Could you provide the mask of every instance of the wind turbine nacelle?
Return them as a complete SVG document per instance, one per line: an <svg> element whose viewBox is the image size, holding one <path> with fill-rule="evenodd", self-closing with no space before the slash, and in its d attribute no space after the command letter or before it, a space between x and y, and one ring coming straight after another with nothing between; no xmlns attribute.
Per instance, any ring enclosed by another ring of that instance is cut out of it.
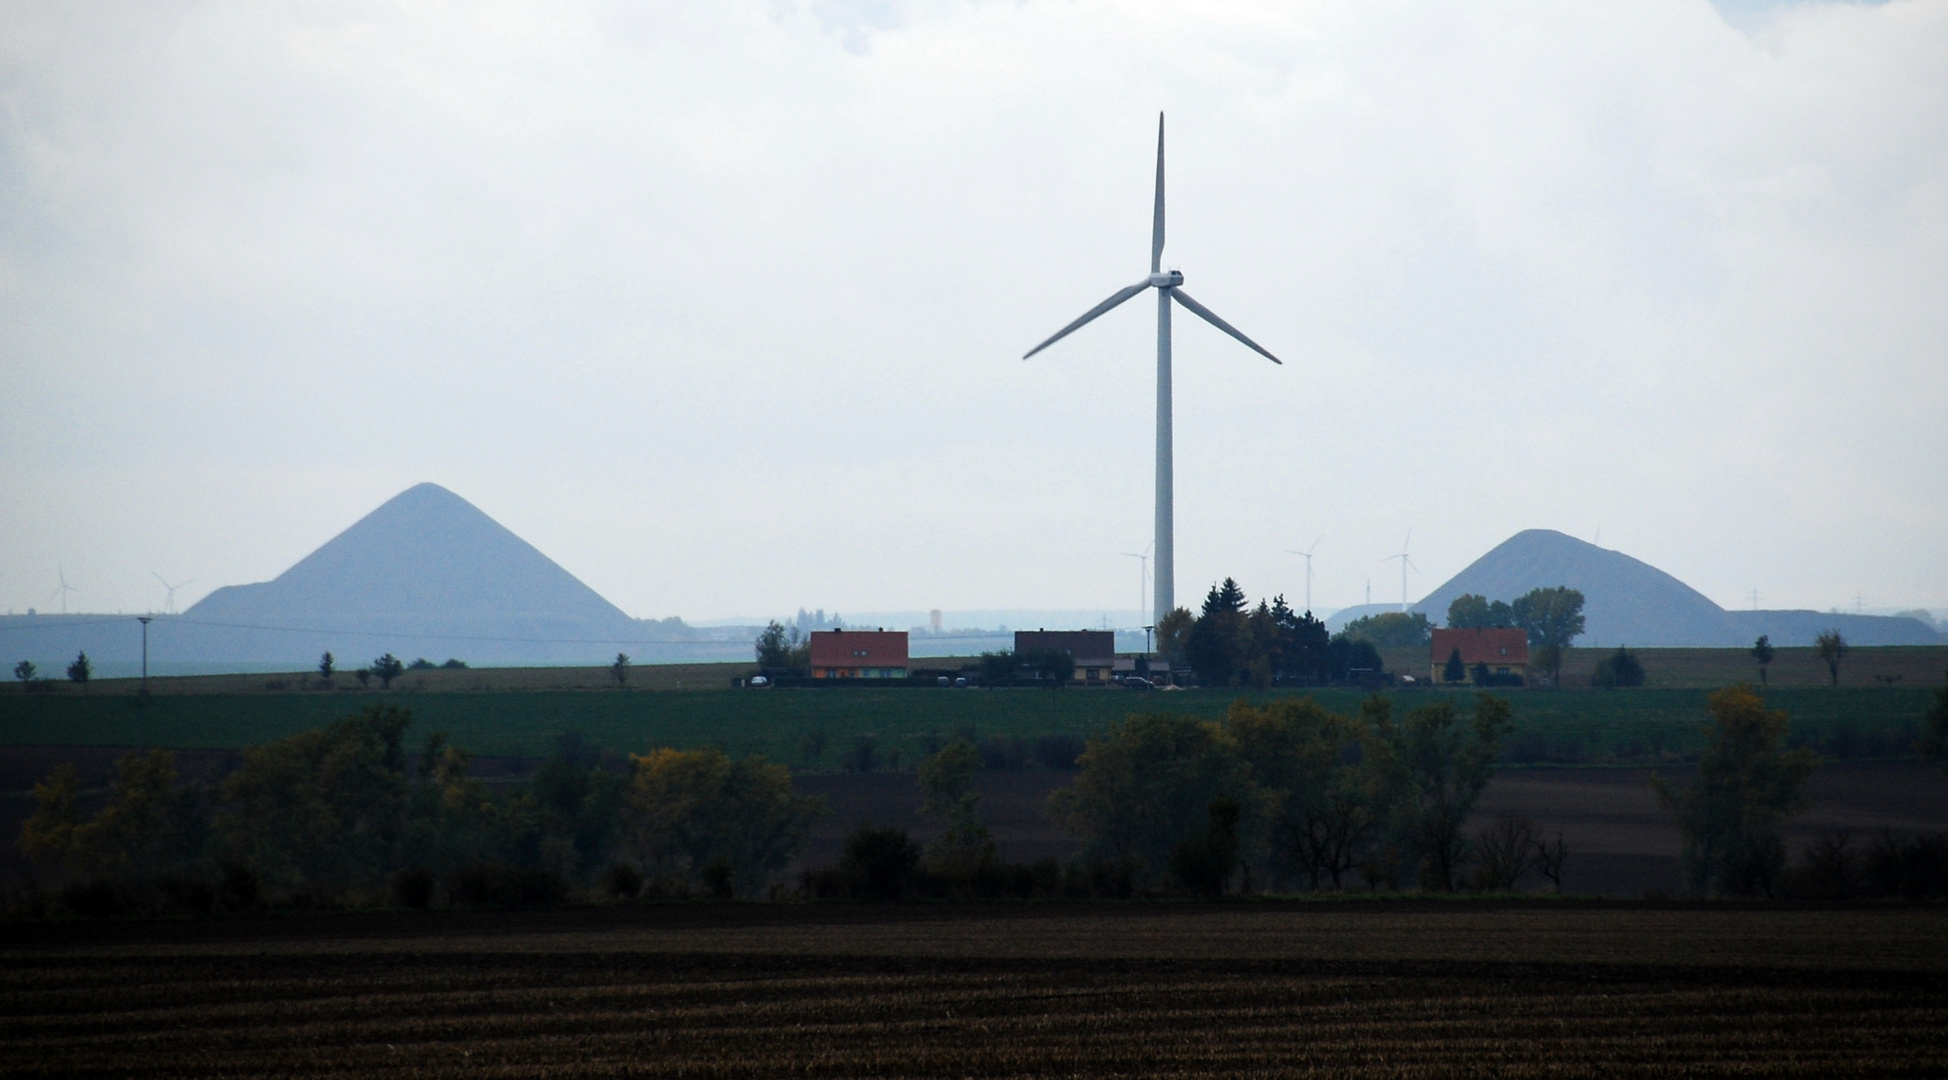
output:
<svg viewBox="0 0 1948 1080"><path fill-rule="evenodd" d="M1174 270L1167 272L1154 273L1149 276L1148 283L1151 287L1165 288L1179 286L1183 283L1184 277L1181 271Z"/></svg>

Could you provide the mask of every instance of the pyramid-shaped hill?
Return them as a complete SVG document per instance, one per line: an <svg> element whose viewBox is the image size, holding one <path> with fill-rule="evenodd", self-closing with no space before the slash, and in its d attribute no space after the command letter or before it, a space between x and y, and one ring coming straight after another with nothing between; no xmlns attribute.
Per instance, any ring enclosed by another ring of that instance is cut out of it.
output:
<svg viewBox="0 0 1948 1080"><path fill-rule="evenodd" d="M1620 552L1605 549L1553 530L1531 529L1516 534L1476 560L1413 607L1438 624L1444 623L1450 602L1464 594L1478 594L1493 600L1511 600L1536 588L1567 585L1584 594L1585 635L1576 641L1578 646L1707 647L1749 647L1759 633L1769 634L1776 645L1805 646L1827 627L1839 628L1852 643L1864 645L1918 645L1938 643L1941 639L1932 629L1912 618L1777 611L1729 612L1670 574Z"/></svg>
<svg viewBox="0 0 1948 1080"><path fill-rule="evenodd" d="M560 648L595 639L628 639L641 633L636 622L548 557L459 496L428 482L395 496L270 582L223 587L187 610L184 621L268 632L291 627L343 633L345 650L363 649L366 637L378 648L415 649L433 655L548 657L592 653L591 647Z"/></svg>
<svg viewBox="0 0 1948 1080"><path fill-rule="evenodd" d="M1414 607L1443 624L1451 601L1470 592L1496 600L1511 600L1536 588L1566 585L1584 593L1586 630L1578 645L1719 646L1734 644L1734 632L1720 606L1668 573L1620 552L1604 549L1553 530L1533 529L1519 532L1477 559Z"/></svg>

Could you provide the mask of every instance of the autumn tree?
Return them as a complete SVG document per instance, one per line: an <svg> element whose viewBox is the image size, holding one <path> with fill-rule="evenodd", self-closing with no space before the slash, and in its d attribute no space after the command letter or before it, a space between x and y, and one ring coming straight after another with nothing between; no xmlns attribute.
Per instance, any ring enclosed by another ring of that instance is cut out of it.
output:
<svg viewBox="0 0 1948 1080"><path fill-rule="evenodd" d="M1383 612L1353 620L1344 627L1343 631L1349 638L1368 641L1378 647L1414 647L1427 645L1430 640L1431 625L1426 615L1418 612Z"/></svg>
<svg viewBox="0 0 1948 1080"><path fill-rule="evenodd" d="M253 867L268 885L333 891L377 886L396 865L411 788L403 737L412 722L410 710L377 705L336 723L244 751L244 763L222 783L225 807L216 820L217 846L225 859Z"/></svg>
<svg viewBox="0 0 1948 1080"><path fill-rule="evenodd" d="M1372 731L1362 718L1338 716L1308 698L1280 700L1261 706L1235 701L1223 725L1255 785L1263 789L1268 853L1275 878L1303 875L1311 888L1342 885L1342 876L1368 857L1390 818L1388 747L1372 739Z"/></svg>
<svg viewBox="0 0 1948 1080"><path fill-rule="evenodd" d="M1676 817L1682 840L1681 864L1686 882L1693 894L1762 892L1770 896L1787 855L1776 827L1807 806L1801 788L1818 759L1809 749L1784 750L1789 718L1783 711L1765 709L1764 701L1747 686L1734 686L1712 694L1707 702L1707 743L1695 780L1680 789L1655 776L1652 782L1662 808Z"/></svg>
<svg viewBox="0 0 1948 1080"><path fill-rule="evenodd" d="M1550 670L1553 681L1559 684L1563 654L1584 631L1585 619L1582 611L1585 599L1580 591L1563 586L1551 588L1538 588L1516 599L1509 607L1515 624L1525 630L1531 648L1537 650L1532 659L1536 666Z"/></svg>
<svg viewBox="0 0 1948 1080"><path fill-rule="evenodd" d="M1171 850L1207 825L1210 802L1224 794L1254 804L1246 770L1220 725L1175 714L1137 714L1115 724L1091 742L1078 760L1079 772L1074 782L1052 794L1050 803L1056 819L1082 840L1089 856L1126 863L1152 876L1167 867Z"/></svg>
<svg viewBox="0 0 1948 1080"><path fill-rule="evenodd" d="M1490 601L1484 596L1477 594L1465 594L1454 599L1449 605L1446 626L1451 629L1477 629L1510 628L1517 625L1511 605L1503 601Z"/></svg>
<svg viewBox="0 0 1948 1080"><path fill-rule="evenodd" d="M167 880L194 875L204 869L209 837L209 793L201 787L179 784L173 751L157 750L125 756L117 762L105 805L90 819L82 820L78 812L79 778L71 766L62 767L34 789L38 812L23 825L21 851L44 873L60 873L72 881L108 882L131 896L153 903L159 900L158 887Z"/></svg>
<svg viewBox="0 0 1948 1080"><path fill-rule="evenodd" d="M989 830L979 821L979 795L972 790L972 780L983 768L979 750L969 738L957 738L921 762L916 775L922 795L921 816L939 825L943 831L926 853L935 870L946 877L965 880L999 864L997 848Z"/></svg>
<svg viewBox="0 0 1948 1080"><path fill-rule="evenodd" d="M633 774L623 809L625 834L645 869L667 883L687 885L700 882L714 859L727 867L729 884L736 894L750 896L760 892L770 875L788 865L802 845L813 819L824 810L823 800L794 795L789 770L754 756L733 760L720 749L710 747L687 751L660 749L646 756L632 756Z"/></svg>
<svg viewBox="0 0 1948 1080"><path fill-rule="evenodd" d="M1838 628L1833 628L1819 634L1816 639L1815 654L1828 666L1832 685L1837 686L1840 663L1851 649Z"/></svg>
<svg viewBox="0 0 1948 1080"><path fill-rule="evenodd" d="M1506 699L1478 693L1472 718L1463 719L1450 700L1413 710L1397 724L1382 714L1375 725L1390 745L1408 795L1404 824L1406 840L1418 855L1422 888L1453 892L1458 869L1469 859L1470 847L1462 828L1493 773L1499 743L1512 728L1512 711Z"/></svg>

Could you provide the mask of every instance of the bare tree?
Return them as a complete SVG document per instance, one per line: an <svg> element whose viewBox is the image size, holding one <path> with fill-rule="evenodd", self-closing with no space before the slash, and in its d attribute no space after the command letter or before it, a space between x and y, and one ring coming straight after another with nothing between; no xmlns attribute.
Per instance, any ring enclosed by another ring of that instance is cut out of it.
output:
<svg viewBox="0 0 1948 1080"><path fill-rule="evenodd" d="M1545 843L1539 840L1535 841L1535 867L1540 874L1551 881L1557 895L1562 893L1562 873L1568 850L1559 831L1553 844Z"/></svg>
<svg viewBox="0 0 1948 1080"><path fill-rule="evenodd" d="M1475 832L1474 849L1478 863L1474 884L1485 891L1509 891L1516 888L1535 864L1535 850L1538 845L1534 823L1529 818L1503 813L1490 826Z"/></svg>

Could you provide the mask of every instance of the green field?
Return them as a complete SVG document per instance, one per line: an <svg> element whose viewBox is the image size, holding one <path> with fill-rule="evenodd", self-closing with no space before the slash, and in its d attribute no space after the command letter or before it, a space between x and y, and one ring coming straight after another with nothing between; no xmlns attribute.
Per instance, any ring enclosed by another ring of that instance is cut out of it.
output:
<svg viewBox="0 0 1948 1080"><path fill-rule="evenodd" d="M617 753L714 744L735 754L754 753L803 767L835 768L843 750L857 734L874 734L884 756L896 751L909 766L933 737L971 728L980 736L1032 738L1054 732L1089 736L1133 711L1172 711L1215 718L1238 696L1224 691L1139 694L1117 690L847 690L614 692L400 692L360 694L274 693L155 696L145 703L120 695L11 695L0 699L0 745L79 745L235 749L276 739L333 721L363 706L384 702L412 709L416 734L438 730L472 753L495 756L545 756L558 733L572 730ZM1511 764L1616 764L1681 760L1701 747L1706 690L1644 689L1621 691L1514 691L1516 730L1507 747ZM1791 715L1794 736L1837 758L1906 756L1933 694L1925 688L1796 688L1773 689L1766 700ZM1331 710L1353 711L1365 695L1356 689L1323 689L1310 693ZM830 746L820 763L801 760L800 737L816 728L828 734ZM1444 698L1442 691L1394 691L1397 710Z"/></svg>

